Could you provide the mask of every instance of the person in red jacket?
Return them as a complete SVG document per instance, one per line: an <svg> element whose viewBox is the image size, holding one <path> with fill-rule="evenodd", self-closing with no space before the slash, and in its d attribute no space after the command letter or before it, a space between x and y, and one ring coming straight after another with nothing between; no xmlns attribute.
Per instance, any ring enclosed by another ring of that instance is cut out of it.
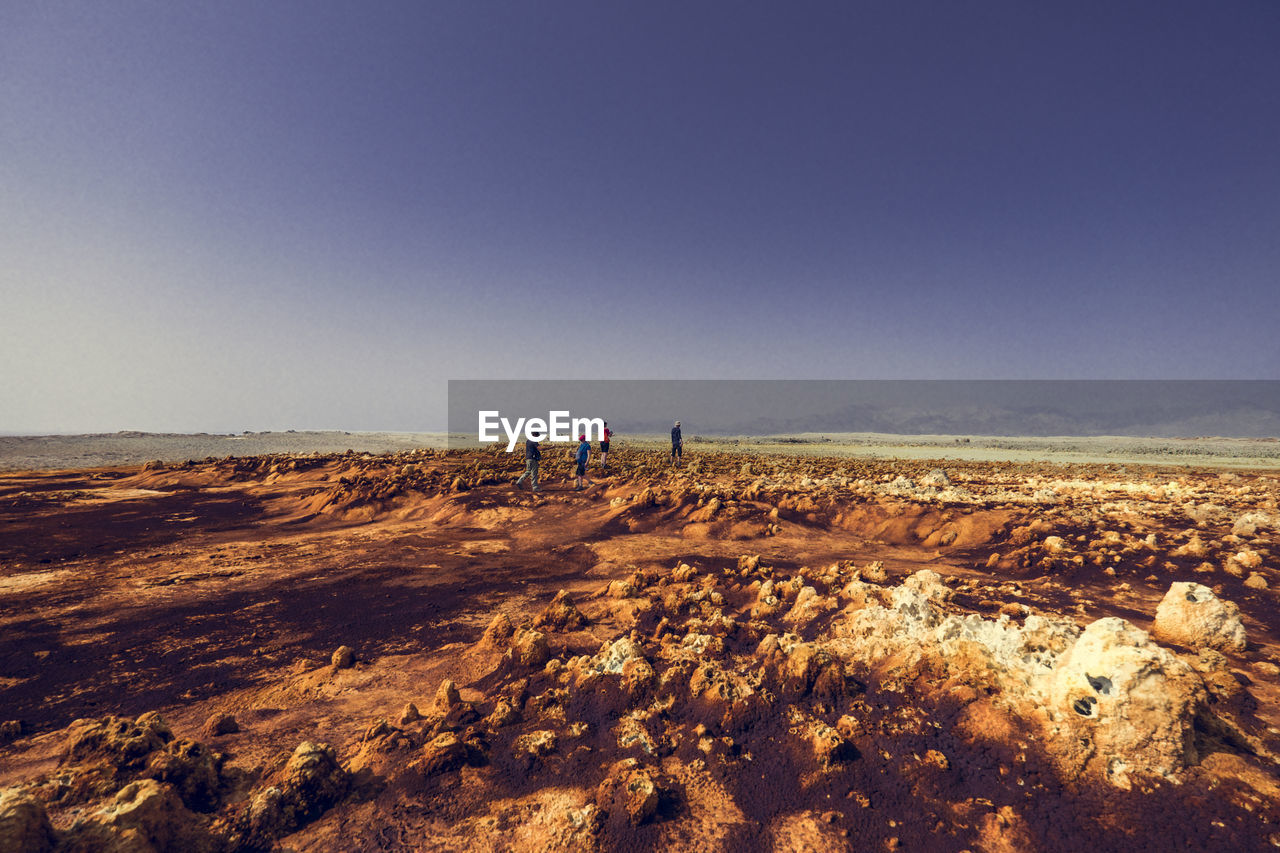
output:
<svg viewBox="0 0 1280 853"><path fill-rule="evenodd" d="M605 420L602 438L600 444L600 451L601 455L600 462L600 466L603 470L607 465L607 460L610 447L611 432Z"/></svg>

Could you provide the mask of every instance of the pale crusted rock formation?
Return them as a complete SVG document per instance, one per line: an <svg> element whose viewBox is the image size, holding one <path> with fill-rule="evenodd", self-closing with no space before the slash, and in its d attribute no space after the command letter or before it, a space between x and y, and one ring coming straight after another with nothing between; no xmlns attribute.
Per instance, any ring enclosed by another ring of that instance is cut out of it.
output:
<svg viewBox="0 0 1280 853"><path fill-rule="evenodd" d="M952 482L950 478L944 470L940 468L933 468L925 476L920 479L920 485L935 488L945 488L951 486Z"/></svg>
<svg viewBox="0 0 1280 853"><path fill-rule="evenodd" d="M783 618L784 622L797 628L809 625L822 615L835 609L835 604L830 598L818 594L815 588L811 586L805 586L799 592L792 607Z"/></svg>
<svg viewBox="0 0 1280 853"><path fill-rule="evenodd" d="M170 785L151 779L143 779L129 784L120 790L108 806L73 826L64 847L70 850L128 851L132 853L179 850L195 853L211 853L221 847L220 840L210 834L206 824L184 806L177 792Z"/></svg>
<svg viewBox="0 0 1280 853"><path fill-rule="evenodd" d="M47 853L54 848L55 836L44 806L36 799L20 788L11 788L0 792L0 851L29 851L33 853Z"/></svg>
<svg viewBox="0 0 1280 853"><path fill-rule="evenodd" d="M1177 582L1172 585L1158 606L1151 632L1159 640L1183 645L1197 650L1207 648L1236 653L1244 650L1247 642L1246 633L1238 607L1232 602L1220 599L1208 587L1192 582Z"/></svg>
<svg viewBox="0 0 1280 853"><path fill-rule="evenodd" d="M1093 622L1055 665L1046 692L1046 707L1062 742L1059 748L1081 763L1099 762L1099 767L1113 783L1127 788L1129 771L1169 775L1198 761L1193 744L1193 723L1208 699L1202 680L1188 664L1150 640L1148 634L1120 618L1109 617Z"/></svg>
<svg viewBox="0 0 1280 853"><path fill-rule="evenodd" d="M1013 716L1042 727L1046 746L1067 775L1094 770L1118 786L1128 786L1130 773L1172 775L1198 760L1192 744L1196 715L1206 713L1206 691L1201 677L1174 654L1152 642L1147 633L1116 617L1096 621L1082 632L1072 622L1030 614L1021 628L1004 616L992 621L975 614L963 616L944 612L951 591L934 572L922 570L889 592L890 604L845 609L831 629L832 639L816 647L840 659L875 668L890 660L909 673L926 664L963 678L967 683L994 687L996 702Z"/></svg>

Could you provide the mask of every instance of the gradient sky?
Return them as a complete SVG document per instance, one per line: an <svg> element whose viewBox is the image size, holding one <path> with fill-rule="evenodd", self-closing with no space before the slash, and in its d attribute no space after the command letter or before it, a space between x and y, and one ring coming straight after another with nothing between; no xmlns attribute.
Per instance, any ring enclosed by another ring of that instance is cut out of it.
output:
<svg viewBox="0 0 1280 853"><path fill-rule="evenodd" d="M917 3L585 2L13 2L0 3L0 431L443 429L447 378L1277 378L1280 373L1280 3L1250 2Z"/></svg>

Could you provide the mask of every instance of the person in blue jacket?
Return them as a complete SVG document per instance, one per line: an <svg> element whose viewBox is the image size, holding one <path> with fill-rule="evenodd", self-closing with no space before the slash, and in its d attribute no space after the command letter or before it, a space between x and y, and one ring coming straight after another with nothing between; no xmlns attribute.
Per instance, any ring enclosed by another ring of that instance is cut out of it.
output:
<svg viewBox="0 0 1280 853"><path fill-rule="evenodd" d="M576 466L575 471L576 482L574 491L581 491L584 487L584 480L587 485L594 485L593 482L586 478L586 471L590 453L591 447L584 434L579 436L580 443L575 456L575 462Z"/></svg>

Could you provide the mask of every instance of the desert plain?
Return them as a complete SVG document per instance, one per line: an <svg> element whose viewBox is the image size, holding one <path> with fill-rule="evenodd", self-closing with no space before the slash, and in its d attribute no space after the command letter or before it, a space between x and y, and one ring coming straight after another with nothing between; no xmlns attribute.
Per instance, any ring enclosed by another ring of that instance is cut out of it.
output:
<svg viewBox="0 0 1280 853"><path fill-rule="evenodd" d="M859 850L952 851L1263 850L1280 846L1280 660L1276 592L1280 585L1280 477L1273 444L1146 445L1109 455L1089 446L950 447L942 439L901 448L804 438L793 442L691 442L678 469L658 443L620 443L587 491L572 491L561 450L545 454L541 493L513 487L524 462L501 451L412 447L249 449L194 459L104 460L95 449L56 468L27 462L0 478L0 851L430 850Z"/></svg>

